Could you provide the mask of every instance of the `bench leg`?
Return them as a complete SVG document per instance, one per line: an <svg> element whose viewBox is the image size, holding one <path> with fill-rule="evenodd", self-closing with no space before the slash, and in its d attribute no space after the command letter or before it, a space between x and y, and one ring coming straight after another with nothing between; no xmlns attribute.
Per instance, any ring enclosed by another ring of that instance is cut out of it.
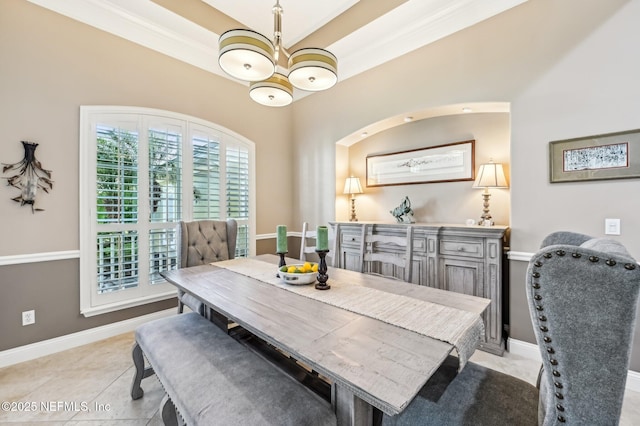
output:
<svg viewBox="0 0 640 426"><path fill-rule="evenodd" d="M144 392L140 385L142 380L143 379L150 376L154 374L154 371L152 367L145 368L145 364L144 357L142 350L136 341L133 347L132 352L132 356L134 365L136 369L133 380L131 391L131 396L134 401L143 397Z"/></svg>
<svg viewBox="0 0 640 426"><path fill-rule="evenodd" d="M165 426L179 426L178 417L175 406L166 393L161 402L161 415L163 422Z"/></svg>

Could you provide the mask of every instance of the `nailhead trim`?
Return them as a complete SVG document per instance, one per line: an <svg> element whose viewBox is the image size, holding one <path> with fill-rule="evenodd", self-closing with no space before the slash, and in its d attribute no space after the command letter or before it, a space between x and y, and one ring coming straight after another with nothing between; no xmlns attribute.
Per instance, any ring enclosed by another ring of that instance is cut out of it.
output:
<svg viewBox="0 0 640 426"><path fill-rule="evenodd" d="M562 404L558 403L556 409L558 413L557 420L564 424L567 420L563 414L566 409ZM540 321L539 328L543 333L549 333L549 327L540 323L547 322L547 316L540 314L537 319ZM542 275L537 271L533 271L530 276L537 281L532 282L532 286L536 291L542 287L537 279ZM631 263L625 263L623 267L627 270L635 270L638 265ZM598 256L591 255L587 258L591 263L596 263L600 260ZM606 265L613 267L617 265L616 261L610 258L605 261ZM555 394L556 400L563 401L564 395L560 392L556 390ZM552 252L546 252L541 256L546 259L550 259L554 256ZM555 367L559 364L556 358L549 358L549 363ZM551 374L555 377L561 377L561 372L557 369L553 369ZM556 250L554 253L560 257L565 256L566 250ZM534 267L541 268L544 263L537 259L533 264ZM551 355L555 354L554 348L548 345L546 348L547 353ZM563 383L554 380L554 386L558 389L563 389ZM575 252L570 255L575 259L581 259L583 254ZM546 334L543 338L544 343L552 343L552 338ZM535 293L533 299L539 302L542 300L542 295ZM539 303L535 305L536 311L543 311L544 307Z"/></svg>

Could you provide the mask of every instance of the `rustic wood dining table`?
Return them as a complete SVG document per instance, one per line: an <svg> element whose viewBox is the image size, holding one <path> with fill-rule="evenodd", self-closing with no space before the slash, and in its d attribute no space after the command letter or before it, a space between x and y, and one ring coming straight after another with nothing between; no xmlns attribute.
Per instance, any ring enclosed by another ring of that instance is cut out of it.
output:
<svg viewBox="0 0 640 426"><path fill-rule="evenodd" d="M390 416L402 412L441 364L455 349L467 359L485 332L471 329L478 326L474 319L479 318L491 301L486 299L402 282L342 269L328 268L330 290L315 290L313 286L293 286L282 283L276 278L278 258L273 255L262 255L249 259L240 259L169 271L162 274L170 283L200 300L220 315L229 319L253 334L305 364L329 380L331 384L331 398L339 425L372 425L374 417L374 406ZM458 322L462 323L457 329L459 333L472 336L465 344L464 355L456 343L427 335ZM301 262L288 258L288 264ZM374 314L368 313L369 306L373 306ZM436 322L446 316L443 325ZM402 310L411 304L407 314ZM344 300L353 299L351 306Z"/></svg>

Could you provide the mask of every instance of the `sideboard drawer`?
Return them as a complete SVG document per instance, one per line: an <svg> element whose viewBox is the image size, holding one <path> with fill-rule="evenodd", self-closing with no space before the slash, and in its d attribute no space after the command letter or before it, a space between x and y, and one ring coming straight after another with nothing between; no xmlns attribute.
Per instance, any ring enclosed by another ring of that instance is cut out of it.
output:
<svg viewBox="0 0 640 426"><path fill-rule="evenodd" d="M340 242L342 246L342 244L351 245L360 245L361 235L359 234L341 232L340 235Z"/></svg>
<svg viewBox="0 0 640 426"><path fill-rule="evenodd" d="M466 240L444 239L444 238L440 240L439 253L445 255L451 255L467 257L480 258L484 258L483 241L470 241Z"/></svg>

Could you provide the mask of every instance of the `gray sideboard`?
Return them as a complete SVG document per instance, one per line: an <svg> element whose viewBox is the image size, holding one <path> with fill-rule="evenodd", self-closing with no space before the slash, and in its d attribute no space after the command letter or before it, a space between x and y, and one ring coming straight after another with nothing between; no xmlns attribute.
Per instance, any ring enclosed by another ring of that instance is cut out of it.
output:
<svg viewBox="0 0 640 426"><path fill-rule="evenodd" d="M504 251L508 244L509 227L503 226L494 226L490 227L438 224L368 223L373 225L374 232L400 236L406 235L406 226L414 226L413 248L414 252L412 283L491 299L491 303L484 315L486 341L481 344L481 349L491 353L502 355L504 351L503 288L509 288L504 285L503 266ZM359 271L361 263L359 250L363 222L339 222L337 267ZM393 275L401 278L402 270L395 271L392 265L380 265L380 272L386 275ZM336 229L336 222L329 224Z"/></svg>

